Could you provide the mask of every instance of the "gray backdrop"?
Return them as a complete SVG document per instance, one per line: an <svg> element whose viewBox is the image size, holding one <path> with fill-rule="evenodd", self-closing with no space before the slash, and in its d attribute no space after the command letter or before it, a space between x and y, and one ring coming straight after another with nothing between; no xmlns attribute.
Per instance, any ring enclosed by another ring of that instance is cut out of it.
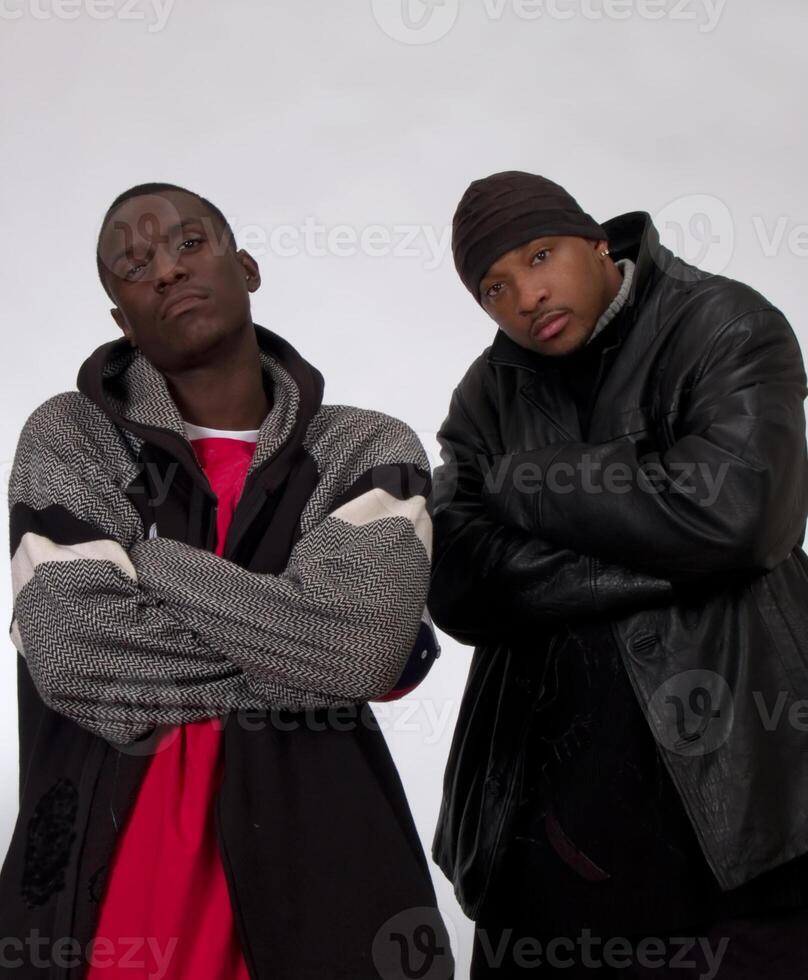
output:
<svg viewBox="0 0 808 980"><path fill-rule="evenodd" d="M261 266L265 283L254 299L254 319L289 338L326 376L326 400L379 409L401 417L416 429L436 462L435 432L445 414L452 387L495 331L456 279L448 243L452 209L470 180L503 169L533 170L564 184L599 221L632 209L654 213L666 243L702 267L747 281L777 304L805 338L804 283L808 260L808 203L805 192L804 60L808 15L799 0L779 0L756 8L736 0L463 0L384 0L201 3L188 0L0 0L4 153L0 197L4 234L0 243L4 332L0 461L5 488L19 430L28 414L49 395L73 387L79 364L94 347L119 334L95 274L93 252L99 218L114 195L134 183L162 179L195 188L220 206ZM425 846L430 847L445 760L471 652L445 638L443 656L426 683L404 702L379 707ZM17 770L15 652L9 640L0 663L0 855L4 854L16 815ZM466 976L472 929L437 870L437 892L458 949L459 977ZM6 625L12 616L8 561L0 588Z"/></svg>

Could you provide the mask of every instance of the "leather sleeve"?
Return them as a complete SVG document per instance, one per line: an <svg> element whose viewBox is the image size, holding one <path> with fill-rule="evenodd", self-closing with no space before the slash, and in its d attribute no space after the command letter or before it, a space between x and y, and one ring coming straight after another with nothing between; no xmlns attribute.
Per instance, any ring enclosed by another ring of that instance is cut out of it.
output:
<svg viewBox="0 0 808 980"><path fill-rule="evenodd" d="M605 561L620 561L683 584L767 571L786 558L802 539L808 514L808 461L805 438L806 377L799 342L784 316L773 307L743 314L716 329L681 400L671 445L640 454L638 444L622 438L603 444L567 443L501 457L493 463L489 484L500 488L487 498L492 513L516 529L545 536L558 545L576 549L585 546ZM525 473L537 478L540 490L525 486ZM518 481L512 478L518 467L528 465ZM591 492L591 481L599 481L602 492Z"/></svg>
<svg viewBox="0 0 808 980"><path fill-rule="evenodd" d="M669 581L596 560L590 555L563 548L539 536L496 522L487 512L482 500L483 474L491 449L471 419L458 387L452 397L449 413L438 434L443 464L433 474L434 559L428 607L438 627L462 643L479 644L518 635L540 624L558 624L568 619L595 618L648 605L663 604L673 596Z"/></svg>

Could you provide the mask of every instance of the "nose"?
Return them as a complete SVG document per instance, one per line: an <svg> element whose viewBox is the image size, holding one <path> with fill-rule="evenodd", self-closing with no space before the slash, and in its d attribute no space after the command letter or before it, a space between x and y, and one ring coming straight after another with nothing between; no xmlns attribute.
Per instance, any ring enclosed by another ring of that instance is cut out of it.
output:
<svg viewBox="0 0 808 980"><path fill-rule="evenodd" d="M166 250L160 250L154 259L154 287L159 292L163 292L167 286L186 279L188 274L179 254L170 252Z"/></svg>
<svg viewBox="0 0 808 980"><path fill-rule="evenodd" d="M525 275L520 277L514 282L515 296L515 307L521 316L532 317L540 307L548 305L549 295L549 290L546 283L536 275Z"/></svg>

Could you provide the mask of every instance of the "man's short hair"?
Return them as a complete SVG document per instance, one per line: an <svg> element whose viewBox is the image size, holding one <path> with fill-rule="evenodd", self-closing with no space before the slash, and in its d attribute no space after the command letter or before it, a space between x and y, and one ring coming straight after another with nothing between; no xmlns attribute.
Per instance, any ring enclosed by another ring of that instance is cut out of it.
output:
<svg viewBox="0 0 808 980"><path fill-rule="evenodd" d="M112 299L106 279L106 271L100 257L100 247L101 237L112 213L122 204L131 198L168 191L179 191L190 195L198 199L203 205L221 225L225 232L228 243L235 249L236 247L235 236L229 223L219 208L201 195L186 188L174 184L163 182L151 182L133 186L119 194L108 207L101 223L97 239L96 254L97 271L102 285L108 296Z"/></svg>

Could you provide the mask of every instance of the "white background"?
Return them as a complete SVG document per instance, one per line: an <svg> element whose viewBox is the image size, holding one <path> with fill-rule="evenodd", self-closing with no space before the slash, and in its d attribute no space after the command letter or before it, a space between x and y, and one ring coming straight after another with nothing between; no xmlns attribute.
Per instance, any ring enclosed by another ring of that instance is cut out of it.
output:
<svg viewBox="0 0 808 980"><path fill-rule="evenodd" d="M253 300L254 319L286 337L326 375L326 400L380 409L403 418L421 434L431 456L452 388L495 331L454 274L447 234L454 207L470 180L504 168L534 171L562 183L598 221L632 209L654 213L665 241L698 265L749 282L785 312L803 342L808 325L803 295L808 256L804 107L807 12L801 0L780 0L756 7L736 0L559 0L543 2L386 0L203 3L180 0L160 9L147 0L0 0L4 155L0 185L3 342L0 462L5 489L19 429L32 409L57 391L73 388L79 364L95 347L119 335L94 272L94 245L100 216L116 193L137 182L165 179L199 191L219 205L262 267L264 284ZM388 733L427 852L437 813L441 776L471 651L445 638L443 656L406 711L388 707ZM16 653L8 640L0 665L0 857L5 851L17 813ZM467 975L471 929L438 870L434 873L441 906L458 939L459 978ZM0 587L6 625L12 614L7 562Z"/></svg>

